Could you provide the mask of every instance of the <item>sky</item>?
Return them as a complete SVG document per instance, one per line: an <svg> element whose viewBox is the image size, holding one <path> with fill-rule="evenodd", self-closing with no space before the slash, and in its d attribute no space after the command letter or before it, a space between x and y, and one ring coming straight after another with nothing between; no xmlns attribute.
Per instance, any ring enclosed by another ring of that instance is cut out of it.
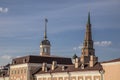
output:
<svg viewBox="0 0 120 80"><path fill-rule="evenodd" d="M120 36L119 38L120 32L120 0L0 0L0 65L5 65L12 62L11 61L12 59L18 57L29 55L37 55L39 56L40 51L39 47L44 35L44 23L45 25L44 19L46 18L48 19L47 30L48 28L47 33L48 39L51 43L51 55L62 56L67 57L71 57L75 54L79 57L81 54L81 50L84 39L85 30L87 21L88 12L90 11L91 16L92 32L93 39L94 43L95 52L96 56L98 56L99 61L104 61L113 59L120 58Z"/></svg>

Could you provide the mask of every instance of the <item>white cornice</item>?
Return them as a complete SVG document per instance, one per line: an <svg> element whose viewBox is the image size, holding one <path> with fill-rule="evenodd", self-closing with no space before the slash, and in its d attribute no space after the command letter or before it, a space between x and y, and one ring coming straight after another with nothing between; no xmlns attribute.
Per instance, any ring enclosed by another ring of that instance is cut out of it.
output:
<svg viewBox="0 0 120 80"><path fill-rule="evenodd" d="M38 67L36 66L41 66L41 64L39 63L23 63L25 64L21 64L11 65L10 68L14 68L25 67L29 67L33 66Z"/></svg>

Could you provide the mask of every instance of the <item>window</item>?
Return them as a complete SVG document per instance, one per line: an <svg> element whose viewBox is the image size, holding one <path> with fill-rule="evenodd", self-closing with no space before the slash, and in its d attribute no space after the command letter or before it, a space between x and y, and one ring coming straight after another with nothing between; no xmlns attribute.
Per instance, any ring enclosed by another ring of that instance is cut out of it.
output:
<svg viewBox="0 0 120 80"><path fill-rule="evenodd" d="M26 69L24 69L24 73L26 73Z"/></svg>
<svg viewBox="0 0 120 80"><path fill-rule="evenodd" d="M13 70L11 70L11 74L13 74Z"/></svg>
<svg viewBox="0 0 120 80"><path fill-rule="evenodd" d="M25 64L27 60L25 59L23 59L23 61Z"/></svg>
<svg viewBox="0 0 120 80"><path fill-rule="evenodd" d="M47 48L44 48L44 52L47 53Z"/></svg>
<svg viewBox="0 0 120 80"><path fill-rule="evenodd" d="M19 70L17 71L18 73L19 75Z"/></svg>
<svg viewBox="0 0 120 80"><path fill-rule="evenodd" d="M14 74L16 74L16 70L14 70Z"/></svg>
<svg viewBox="0 0 120 80"><path fill-rule="evenodd" d="M21 70L21 75L23 72L23 70Z"/></svg>

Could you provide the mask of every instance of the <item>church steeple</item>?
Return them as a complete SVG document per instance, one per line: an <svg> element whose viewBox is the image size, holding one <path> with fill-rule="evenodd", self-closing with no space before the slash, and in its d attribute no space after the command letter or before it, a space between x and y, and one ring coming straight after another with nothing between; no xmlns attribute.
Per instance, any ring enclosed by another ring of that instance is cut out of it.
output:
<svg viewBox="0 0 120 80"><path fill-rule="evenodd" d="M90 18L90 11L88 14L88 20L86 26L85 41L84 39L83 49L85 50L89 50L87 52L85 51L83 52L85 56L86 55L87 56L92 54L93 56L94 54L93 44L92 35L91 27Z"/></svg>
<svg viewBox="0 0 120 80"><path fill-rule="evenodd" d="M82 63L86 64L91 63L89 64L93 63L97 62L97 57L95 55L95 51L93 47L92 33L91 26L90 15L90 11L88 14L88 18L87 22L86 27L85 37L82 50L81 61ZM91 60L92 60L92 61L91 62ZM93 65L94 65L95 64L93 64Z"/></svg>

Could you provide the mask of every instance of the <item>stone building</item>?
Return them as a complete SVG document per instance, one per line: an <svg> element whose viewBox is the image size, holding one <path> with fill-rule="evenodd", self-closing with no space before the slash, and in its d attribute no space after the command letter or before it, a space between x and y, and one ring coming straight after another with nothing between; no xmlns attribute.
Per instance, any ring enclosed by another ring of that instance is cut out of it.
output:
<svg viewBox="0 0 120 80"><path fill-rule="evenodd" d="M48 40L47 35L47 19L45 19L45 26L44 39L41 41L40 46L40 55L36 56L34 55L30 55L17 58L16 58L12 60L12 64L10 66L9 80L119 80L120 78L119 74L120 72L120 57L119 59L109 60L111 61L98 62L98 57L95 55L94 42L92 38L92 28L90 18L90 13L88 13L88 20L86 25L86 29L84 41L83 46L81 53L81 54L79 57L75 55L74 54L73 59L64 57L52 56L50 51L51 47L50 41ZM0 80L4 80L3 78Z"/></svg>
<svg viewBox="0 0 120 80"><path fill-rule="evenodd" d="M9 70L10 64L8 64L4 66L0 66L0 80L9 80Z"/></svg>
<svg viewBox="0 0 120 80"><path fill-rule="evenodd" d="M104 72L104 80L119 80L120 78L120 74L119 76L120 70L120 58L116 59L115 59L107 61L102 62L101 65L103 66Z"/></svg>

